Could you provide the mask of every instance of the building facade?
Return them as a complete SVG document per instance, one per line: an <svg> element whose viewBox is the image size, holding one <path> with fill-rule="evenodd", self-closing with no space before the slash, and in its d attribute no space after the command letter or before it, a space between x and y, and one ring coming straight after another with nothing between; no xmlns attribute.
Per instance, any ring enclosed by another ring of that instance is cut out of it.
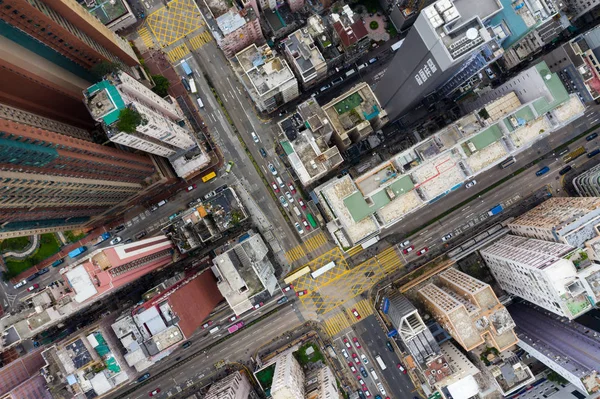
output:
<svg viewBox="0 0 600 399"><path fill-rule="evenodd" d="M0 103L15 107L59 121L80 127L89 128L94 124L81 101L81 91L96 80L89 70L102 61L120 64L125 70L140 64L129 43L111 31L75 0L44 0L25 2L18 0L8 0L3 2L0 12L0 67L3 71L0 75Z"/></svg>
<svg viewBox="0 0 600 399"><path fill-rule="evenodd" d="M490 286L454 268L450 268L436 276L440 279L438 284L429 283L417 292L427 308L444 329L449 332L452 336L465 350L470 351L485 343L496 348L500 352L516 344L518 340L514 332L515 324L505 307L498 300Z"/></svg>
<svg viewBox="0 0 600 399"><path fill-rule="evenodd" d="M140 194L161 176L151 159L143 155L130 153L93 143L87 131L79 128L11 107L0 105L0 180L3 184L3 196L0 200L0 218L3 222L0 228L0 238L4 238L80 228L111 209Z"/></svg>
<svg viewBox="0 0 600 399"><path fill-rule="evenodd" d="M508 226L512 233L525 237L534 238L546 241L563 243L576 247L583 247L585 242L596 236L595 226L600 218L600 198L596 197L553 197L513 220Z"/></svg>
<svg viewBox="0 0 600 399"><path fill-rule="evenodd" d="M235 55L235 59L232 59L232 66L258 110L262 112L272 112L282 105L296 98L299 94L298 81L284 59L276 55L267 44L257 48L256 44L252 44Z"/></svg>
<svg viewBox="0 0 600 399"><path fill-rule="evenodd" d="M481 256L504 291L524 299L560 316L573 319L592 309L598 298L592 287L596 285L595 281L600 273L600 266L588 260L587 253L566 244L527 238L511 235L507 235L480 251Z"/></svg>
<svg viewBox="0 0 600 399"><path fill-rule="evenodd" d="M340 399L341 396L336 383L336 377L328 366L325 366L318 369L309 371L306 376L305 399Z"/></svg>
<svg viewBox="0 0 600 399"><path fill-rule="evenodd" d="M237 371L213 383L204 397L206 399L258 399L258 397L246 375Z"/></svg>
<svg viewBox="0 0 600 399"><path fill-rule="evenodd" d="M301 366L294 357L292 352L285 353L276 362L271 390L271 395L273 399L305 399L305 376Z"/></svg>

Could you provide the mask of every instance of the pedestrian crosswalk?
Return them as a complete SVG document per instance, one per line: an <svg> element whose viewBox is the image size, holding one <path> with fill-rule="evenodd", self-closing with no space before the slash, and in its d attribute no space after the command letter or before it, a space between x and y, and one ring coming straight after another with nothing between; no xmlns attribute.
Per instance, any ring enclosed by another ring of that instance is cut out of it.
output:
<svg viewBox="0 0 600 399"><path fill-rule="evenodd" d="M337 312L332 314L329 318L325 319L322 324L324 329L330 337L334 337L342 331L350 327L351 325L350 320L344 312Z"/></svg>
<svg viewBox="0 0 600 399"><path fill-rule="evenodd" d="M293 263L295 261L305 256L306 256L306 254L303 248L302 244L299 245L291 249L285 253L285 256L289 263Z"/></svg>
<svg viewBox="0 0 600 399"><path fill-rule="evenodd" d="M167 52L167 56L171 62L172 63L174 63L178 61L183 58L190 53L190 52L189 48L184 44L182 44L178 46Z"/></svg>
<svg viewBox="0 0 600 399"><path fill-rule="evenodd" d="M397 270L401 266L403 265L402 261L395 247L390 247L376 255L377 260L380 265L384 271L385 275L391 273Z"/></svg>
<svg viewBox="0 0 600 399"><path fill-rule="evenodd" d="M189 39L190 45L191 43L192 50L196 50L203 46L205 44L211 41L213 37L209 31L205 31Z"/></svg>
<svg viewBox="0 0 600 399"><path fill-rule="evenodd" d="M318 249L327 243L327 238L323 232L322 231L317 234L311 237L304 241L305 249L306 247L307 252L311 252L316 250Z"/></svg>
<svg viewBox="0 0 600 399"><path fill-rule="evenodd" d="M349 257L351 257L360 253L363 249L362 245L358 245L348 250L346 253Z"/></svg>
<svg viewBox="0 0 600 399"><path fill-rule="evenodd" d="M150 32L146 27L141 27L137 32L139 36L142 40L148 49L154 47L154 43L152 38L152 34Z"/></svg>

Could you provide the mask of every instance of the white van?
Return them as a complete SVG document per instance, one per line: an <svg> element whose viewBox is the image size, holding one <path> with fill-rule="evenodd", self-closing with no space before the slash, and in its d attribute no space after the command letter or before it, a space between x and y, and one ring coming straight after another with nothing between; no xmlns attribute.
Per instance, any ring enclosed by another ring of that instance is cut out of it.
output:
<svg viewBox="0 0 600 399"><path fill-rule="evenodd" d="M213 334L219 331L220 327L218 326L215 327L210 330L209 331L210 334Z"/></svg>
<svg viewBox="0 0 600 399"><path fill-rule="evenodd" d="M280 187L281 188L285 188L285 184L284 183L280 177L276 177L276 180Z"/></svg>
<svg viewBox="0 0 600 399"><path fill-rule="evenodd" d="M200 97L198 97L197 100L199 107L202 108L204 107L204 105Z"/></svg>
<svg viewBox="0 0 600 399"><path fill-rule="evenodd" d="M383 396L387 396L386 392L381 382L379 382L378 384L377 382L377 387Z"/></svg>
<svg viewBox="0 0 600 399"><path fill-rule="evenodd" d="M365 68L365 66L366 68L368 64L366 63L362 63L364 64L359 65L357 69L360 71L361 70Z"/></svg>
<svg viewBox="0 0 600 399"><path fill-rule="evenodd" d="M300 217L301 215L301 213L299 209L295 206L293 207L295 208L293 208L296 215Z"/></svg>
<svg viewBox="0 0 600 399"><path fill-rule="evenodd" d="M371 368L370 371L372 376L375 381L378 381L379 380L374 368Z"/></svg>
<svg viewBox="0 0 600 399"><path fill-rule="evenodd" d="M166 204L168 202L165 198L165 200L163 200L158 203L157 204L158 207L160 207Z"/></svg>

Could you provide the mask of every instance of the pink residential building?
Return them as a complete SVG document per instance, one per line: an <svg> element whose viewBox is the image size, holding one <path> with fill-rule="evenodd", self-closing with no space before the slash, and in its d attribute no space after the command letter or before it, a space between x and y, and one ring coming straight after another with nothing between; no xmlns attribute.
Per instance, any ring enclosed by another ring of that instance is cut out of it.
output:
<svg viewBox="0 0 600 399"><path fill-rule="evenodd" d="M305 2L303 1L305 0L287 0L287 2L292 12L297 12L304 7Z"/></svg>

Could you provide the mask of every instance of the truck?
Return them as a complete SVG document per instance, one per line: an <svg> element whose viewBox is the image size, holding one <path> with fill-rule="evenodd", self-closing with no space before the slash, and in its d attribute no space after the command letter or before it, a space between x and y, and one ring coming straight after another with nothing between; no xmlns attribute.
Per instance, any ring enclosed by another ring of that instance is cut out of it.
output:
<svg viewBox="0 0 600 399"><path fill-rule="evenodd" d="M501 204L499 204L495 206L488 211L488 216L493 216L498 214L502 212L503 210L503 208Z"/></svg>
<svg viewBox="0 0 600 399"><path fill-rule="evenodd" d="M192 76L193 74L193 73L187 62L184 60L180 62L183 69L187 76Z"/></svg>
<svg viewBox="0 0 600 399"><path fill-rule="evenodd" d="M233 333L245 326L244 321L240 321L232 325L228 328L228 332L231 333Z"/></svg>
<svg viewBox="0 0 600 399"><path fill-rule="evenodd" d="M79 255L87 251L87 247L83 246L69 252L68 255L69 257L73 259Z"/></svg>
<svg viewBox="0 0 600 399"><path fill-rule="evenodd" d="M102 234L97 238L95 244L94 242L94 246L96 246L103 242L111 237L111 234L108 232L106 232Z"/></svg>
<svg viewBox="0 0 600 399"><path fill-rule="evenodd" d="M397 51L401 46L403 43L404 39L401 40L393 44L390 48L392 51L393 52Z"/></svg>

